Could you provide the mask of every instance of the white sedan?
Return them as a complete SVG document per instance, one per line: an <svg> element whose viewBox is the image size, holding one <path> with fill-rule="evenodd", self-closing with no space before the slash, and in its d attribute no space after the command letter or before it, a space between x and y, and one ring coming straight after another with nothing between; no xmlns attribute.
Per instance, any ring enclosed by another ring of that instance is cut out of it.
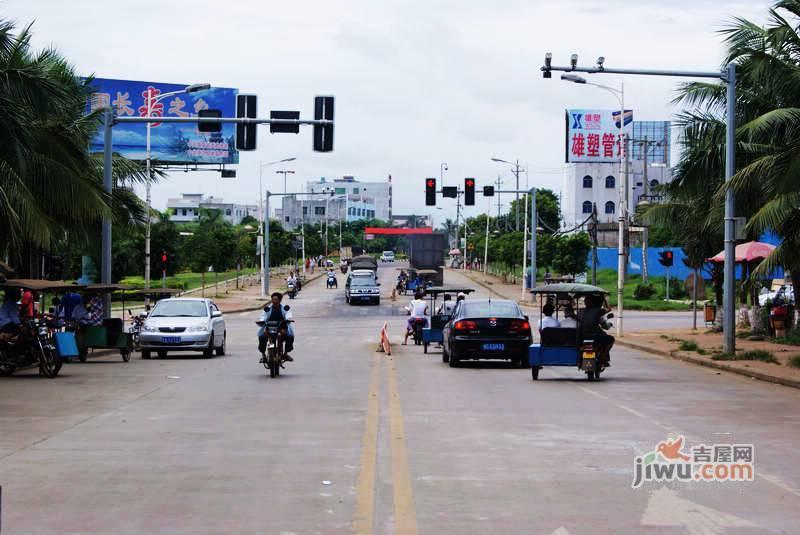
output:
<svg viewBox="0 0 800 535"><path fill-rule="evenodd" d="M159 301L147 317L140 332L139 340L143 359L149 359L154 350L160 358L166 356L168 351L201 351L205 357L211 358L215 351L218 356L225 355L226 337L225 322L221 311L211 299L199 298L171 298Z"/></svg>

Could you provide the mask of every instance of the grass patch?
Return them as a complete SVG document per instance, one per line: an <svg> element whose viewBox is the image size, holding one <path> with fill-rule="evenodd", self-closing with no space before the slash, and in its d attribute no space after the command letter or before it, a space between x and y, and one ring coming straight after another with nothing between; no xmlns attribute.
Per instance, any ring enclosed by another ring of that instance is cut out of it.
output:
<svg viewBox="0 0 800 535"><path fill-rule="evenodd" d="M792 357L789 362L790 366L800 368L800 354L796 356Z"/></svg>
<svg viewBox="0 0 800 535"><path fill-rule="evenodd" d="M682 311L691 310L691 304L679 302L664 302L666 286L666 277L650 277L648 285L654 289L655 293L647 299L636 299L636 288L642 284L641 275L630 275L624 286L623 294L626 309L645 311ZM616 306L617 296L617 272L611 268L597 271L597 285L609 291L608 301L611 306ZM679 286L682 291L682 282L672 277L670 283L670 297L675 297ZM698 295L698 314L702 314L702 304L709 296ZM681 298L686 299L685 294Z"/></svg>
<svg viewBox="0 0 800 535"><path fill-rule="evenodd" d="M774 342L781 343L791 345L800 345L800 329L792 329L786 337L776 338Z"/></svg>
<svg viewBox="0 0 800 535"><path fill-rule="evenodd" d="M197 288L201 286L202 277L201 273L185 272L187 273L179 273L166 279L167 287L177 287L186 290ZM144 280L142 276L127 276L120 283L140 288L144 288ZM234 270L217 273L216 276L217 281L235 278L238 273ZM205 273L205 285L213 285L215 280L215 273ZM249 275L256 272L257 268L247 268L240 271L238 275ZM153 278L150 285L153 287L161 287L161 277Z"/></svg>
<svg viewBox="0 0 800 535"><path fill-rule="evenodd" d="M733 361L738 360L755 360L777 364L781 364L779 362L770 351L762 350L749 350L738 354L722 353L723 352L715 353L712 357L713 360Z"/></svg>
<svg viewBox="0 0 800 535"><path fill-rule="evenodd" d="M697 351L700 349L698 345L695 341L689 340L682 340L677 348L682 351Z"/></svg>

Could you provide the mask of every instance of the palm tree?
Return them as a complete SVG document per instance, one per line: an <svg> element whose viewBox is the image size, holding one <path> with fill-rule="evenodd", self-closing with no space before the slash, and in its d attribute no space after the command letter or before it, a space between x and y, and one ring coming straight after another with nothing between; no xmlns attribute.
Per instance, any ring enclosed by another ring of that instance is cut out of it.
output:
<svg viewBox="0 0 800 535"><path fill-rule="evenodd" d="M767 231L775 232L782 242L753 273L762 277L780 266L790 271L795 288L800 286L800 146L800 0L780 0L770 9L768 25L763 28L742 18L736 18L730 26L722 31L729 50L724 63L735 62L737 66L736 139L736 161L738 169L731 182L736 198L737 215L748 217L747 233L752 240ZM682 116L684 151L675 174L676 180L667 190L674 203L688 202L694 211L703 205L710 208L694 212L697 218L707 220L701 230L719 239L722 219L720 212L724 195L724 125L722 119L726 103L725 87L721 84L693 83L683 85L677 101L690 105L693 109ZM698 221L685 218L679 220L689 228Z"/></svg>
<svg viewBox="0 0 800 535"><path fill-rule="evenodd" d="M144 178L140 165L115 157L115 188L111 196L102 188L102 160L90 154L87 147L99 124L99 112L85 114L87 98L91 95L91 79L79 78L70 64L54 48L36 52L30 46L31 33L29 25L16 34L13 22L0 20L0 235L1 253L14 262L30 261L31 266L38 266L35 260L42 251L51 250L63 244L64 236L90 243L87 236L99 231L101 217L112 215L120 222L142 219L145 213L131 188L132 183ZM38 269L25 269L23 263L23 272L38 273Z"/></svg>

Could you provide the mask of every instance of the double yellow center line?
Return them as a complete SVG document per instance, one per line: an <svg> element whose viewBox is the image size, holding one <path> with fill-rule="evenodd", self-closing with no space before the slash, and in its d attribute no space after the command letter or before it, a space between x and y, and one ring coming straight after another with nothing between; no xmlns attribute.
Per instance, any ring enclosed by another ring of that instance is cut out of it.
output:
<svg viewBox="0 0 800 535"><path fill-rule="evenodd" d="M356 512L352 530L358 535L373 534L375 518L375 486L380 408L381 371L385 361L387 365L388 399L390 419L390 436L394 513L394 532L403 535L416 535L418 531L407 449L405 439L401 402L398 390L394 357L383 357L376 353L373 357L367 411L362 444L361 467L357 483L356 500Z"/></svg>

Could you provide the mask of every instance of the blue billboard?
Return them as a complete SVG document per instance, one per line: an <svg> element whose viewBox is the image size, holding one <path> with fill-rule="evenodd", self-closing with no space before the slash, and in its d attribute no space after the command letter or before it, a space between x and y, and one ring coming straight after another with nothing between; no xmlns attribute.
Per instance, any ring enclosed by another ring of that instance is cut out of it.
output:
<svg viewBox="0 0 800 535"><path fill-rule="evenodd" d="M88 111L111 106L118 116L147 116L147 103L149 98L151 105L151 117L196 117L201 109L219 109L224 117L235 117L237 89L216 87L192 93L182 92L188 85L97 78L92 81L95 91L87 104ZM163 163L178 164L238 164L238 152L235 148L235 124L224 123L220 132L212 133L198 132L197 124L151 123L151 158ZM117 123L113 129L113 150L130 159L143 161L146 157L146 123ZM91 150L96 152L103 151L103 137L101 129L91 142ZM181 91L175 95L164 96L174 91Z"/></svg>

